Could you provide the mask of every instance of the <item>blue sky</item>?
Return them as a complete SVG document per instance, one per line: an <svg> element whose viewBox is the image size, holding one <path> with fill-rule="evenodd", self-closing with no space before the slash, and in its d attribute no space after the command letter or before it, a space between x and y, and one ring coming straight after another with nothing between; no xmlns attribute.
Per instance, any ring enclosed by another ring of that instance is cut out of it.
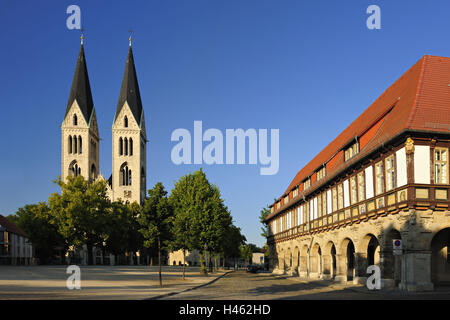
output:
<svg viewBox="0 0 450 320"><path fill-rule="evenodd" d="M26 204L46 201L50 193L60 191L52 182L61 172L61 146L60 127L64 115L80 43L80 32L66 28L67 7L73 3L81 7L81 21L85 30L85 50L93 97L100 129L100 169L105 178L111 174L111 127L117 103L128 47L128 29L134 29L133 49L147 125L148 145L147 181L149 188L161 180L169 191L180 176L198 169L199 165L173 165L169 154L175 143L170 141L172 131L183 127L193 132L193 120L202 120L204 129L215 128L222 130L239 128L280 129L280 167L277 175L261 176L256 165L202 165L208 178L219 186L236 222L250 242L263 245L258 218L261 209L283 193L297 172L361 113L392 83L425 54L450 56L450 43L447 36L450 29L450 1L438 0L432 2L404 0L389 1L207 0L91 1L20 1L4 0L0 13L0 88L1 106L0 129L0 166L2 170L0 188L0 214L11 214ZM366 8L373 3L381 7L381 30L369 30L366 26Z"/></svg>

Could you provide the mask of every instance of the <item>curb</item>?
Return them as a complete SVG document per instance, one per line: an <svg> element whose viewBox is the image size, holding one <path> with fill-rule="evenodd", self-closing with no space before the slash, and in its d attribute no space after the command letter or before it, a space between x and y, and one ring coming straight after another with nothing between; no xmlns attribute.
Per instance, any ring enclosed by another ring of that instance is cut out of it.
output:
<svg viewBox="0 0 450 320"><path fill-rule="evenodd" d="M162 298L171 296L176 295L182 293L200 288L208 285L213 283L223 277L235 271L236 270L232 270L227 272L207 282L194 287L188 288L178 292L171 292L164 294L159 295L149 298L143 299L146 300L157 300Z"/></svg>

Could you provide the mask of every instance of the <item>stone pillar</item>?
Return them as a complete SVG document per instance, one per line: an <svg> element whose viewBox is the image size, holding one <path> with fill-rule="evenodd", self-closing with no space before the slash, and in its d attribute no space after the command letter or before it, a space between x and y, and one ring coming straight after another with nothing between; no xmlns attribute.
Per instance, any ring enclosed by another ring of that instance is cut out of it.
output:
<svg viewBox="0 0 450 320"><path fill-rule="evenodd" d="M367 280L367 270L368 264L367 253L363 252L355 252L354 271L355 269L354 274L353 283L356 284L366 284Z"/></svg>
<svg viewBox="0 0 450 320"><path fill-rule="evenodd" d="M336 265L337 269L336 271L335 282L347 283L347 256L341 254L337 254L336 257Z"/></svg>
<svg viewBox="0 0 450 320"><path fill-rule="evenodd" d="M332 277L331 273L332 263L332 259L331 255L323 255L323 259L322 274L322 279L326 280L330 280Z"/></svg>
<svg viewBox="0 0 450 320"><path fill-rule="evenodd" d="M410 292L421 291L431 291L435 288L431 280L431 251L408 251L407 249L403 256L402 271L402 278L399 286L401 290L412 291Z"/></svg>

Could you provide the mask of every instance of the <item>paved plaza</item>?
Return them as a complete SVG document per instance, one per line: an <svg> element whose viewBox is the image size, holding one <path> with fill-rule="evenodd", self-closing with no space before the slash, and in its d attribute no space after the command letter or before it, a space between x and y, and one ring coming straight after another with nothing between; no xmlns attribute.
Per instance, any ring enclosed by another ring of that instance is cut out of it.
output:
<svg viewBox="0 0 450 320"><path fill-rule="evenodd" d="M175 266L163 267L163 289L159 285L158 266L81 266L81 290L69 290L65 284L70 274L66 274L66 266L0 266L0 299L102 299L129 299L136 300L153 298L187 290L206 284L223 275L223 270L206 276L200 276L199 268L192 267L186 268L186 279L182 280L182 267Z"/></svg>

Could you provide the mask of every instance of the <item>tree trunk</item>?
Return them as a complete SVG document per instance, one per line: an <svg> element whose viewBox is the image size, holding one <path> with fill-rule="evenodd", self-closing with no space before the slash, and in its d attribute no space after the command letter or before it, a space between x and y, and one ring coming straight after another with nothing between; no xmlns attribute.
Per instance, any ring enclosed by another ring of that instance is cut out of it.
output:
<svg viewBox="0 0 450 320"><path fill-rule="evenodd" d="M222 269L225 270L225 255L223 255Z"/></svg>
<svg viewBox="0 0 450 320"><path fill-rule="evenodd" d="M216 254L214 257L214 269L217 273L218 270L217 257L217 256Z"/></svg>
<svg viewBox="0 0 450 320"><path fill-rule="evenodd" d="M213 269L212 262L211 252L208 252L208 256L209 272L212 273L213 273Z"/></svg>
<svg viewBox="0 0 450 320"><path fill-rule="evenodd" d="M199 253L200 259L200 267L201 265L200 273L204 275L207 275L207 272L205 264L205 254L202 252Z"/></svg>
<svg viewBox="0 0 450 320"><path fill-rule="evenodd" d="M89 265L93 265L93 246L91 244L87 244L88 258L87 264Z"/></svg>
<svg viewBox="0 0 450 320"><path fill-rule="evenodd" d="M185 258L186 256L185 251L187 250L183 249L183 272L182 279L185 280L185 273L186 263Z"/></svg>
<svg viewBox="0 0 450 320"><path fill-rule="evenodd" d="M160 245L160 241L158 238L158 256L159 272L159 277L160 287L162 287L162 283L161 266L161 252Z"/></svg>

